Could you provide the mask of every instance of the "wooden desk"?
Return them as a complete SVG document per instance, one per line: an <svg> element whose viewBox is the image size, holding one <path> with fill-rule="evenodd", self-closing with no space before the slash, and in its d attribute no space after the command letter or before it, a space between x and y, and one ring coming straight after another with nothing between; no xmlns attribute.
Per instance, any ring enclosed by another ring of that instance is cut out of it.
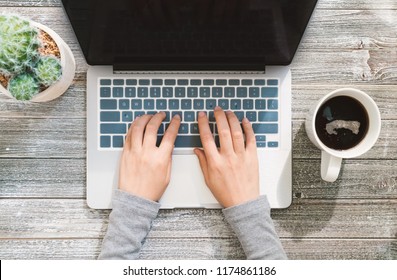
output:
<svg viewBox="0 0 397 280"><path fill-rule="evenodd" d="M397 39L397 0L320 0L292 65L293 91L293 204L289 209L271 211L275 224L289 258L294 259L397 259ZM0 0L0 12L20 14L47 25L59 33L70 46L77 60L77 73L73 85L62 97L52 102L40 104L19 103L0 97L0 259L96 259L107 227L109 211L99 211L87 208L85 200L86 140L86 64L59 0ZM383 123L380 137L374 148L360 158L344 160L340 179L330 185L319 178L320 153L307 138L304 127L305 114L311 103L332 90L346 86L361 89L373 97L381 111ZM232 259L245 257L240 245L219 210L181 209L160 211L142 251L142 259Z"/></svg>

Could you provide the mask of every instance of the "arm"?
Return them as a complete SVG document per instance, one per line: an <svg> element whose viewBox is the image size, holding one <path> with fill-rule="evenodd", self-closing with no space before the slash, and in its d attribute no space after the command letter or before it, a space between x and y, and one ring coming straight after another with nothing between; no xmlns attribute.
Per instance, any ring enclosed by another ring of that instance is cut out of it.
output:
<svg viewBox="0 0 397 280"><path fill-rule="evenodd" d="M241 244L246 255L247 259L287 259L286 255L274 227L273 222L270 216L270 207L268 202L266 196L260 196L259 198L236 206L223 209L223 212L227 221L235 232Z"/></svg>
<svg viewBox="0 0 397 280"><path fill-rule="evenodd" d="M115 191L112 202L113 209L109 217L109 226L102 245L102 251L99 256L100 259L138 259L142 243L150 230L153 219L157 216L159 205L156 201L160 199L170 181L171 165L171 158L175 140L180 124L180 117L175 115L166 131L159 147L156 146L158 129L165 117L165 113L158 113L154 116L145 115L136 119L132 124L128 132L120 162L119 189Z"/></svg>
<svg viewBox="0 0 397 280"><path fill-rule="evenodd" d="M245 142L243 131L237 117L231 112L223 112L221 108L217 107L214 112L220 139L220 149L217 149L205 114L199 114L199 127L201 140L203 144L203 150L195 149L207 185L215 197L222 206L227 208L223 210L224 215L239 239L248 258L253 259L266 258L271 259L286 258L285 254L274 228L270 215L270 208L266 198L259 196L259 169L255 136L251 125L247 119L243 118L242 125L245 135Z"/></svg>

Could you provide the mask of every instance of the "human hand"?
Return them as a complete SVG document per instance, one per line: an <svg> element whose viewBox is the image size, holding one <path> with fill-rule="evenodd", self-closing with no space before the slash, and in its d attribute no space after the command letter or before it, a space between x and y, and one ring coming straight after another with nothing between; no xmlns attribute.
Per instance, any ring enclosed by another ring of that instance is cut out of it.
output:
<svg viewBox="0 0 397 280"><path fill-rule="evenodd" d="M220 140L220 150L217 149L213 136L208 124L208 119L204 112L199 112L198 122L201 140L203 146L203 150L195 148L194 152L198 157L203 174L207 185L220 204L224 207L231 207L255 199L259 197L259 172L256 142L255 136L251 125L248 119L244 118L242 124L246 138L244 145L244 136L239 121L234 113L229 111L225 113L220 107L216 107L214 112Z"/></svg>
<svg viewBox="0 0 397 280"><path fill-rule="evenodd" d="M128 132L120 162L119 185L119 189L127 192L150 200L157 201L160 199L169 183L170 179L172 153L180 124L181 119L179 115L174 116L168 127L158 148L156 145L158 129L165 116L165 112L161 112L154 115L144 115L134 120Z"/></svg>

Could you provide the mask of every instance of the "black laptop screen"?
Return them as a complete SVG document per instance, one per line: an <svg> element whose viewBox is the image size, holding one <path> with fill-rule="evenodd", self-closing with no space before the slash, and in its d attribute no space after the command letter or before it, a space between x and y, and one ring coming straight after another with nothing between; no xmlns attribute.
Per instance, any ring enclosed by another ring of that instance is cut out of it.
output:
<svg viewBox="0 0 397 280"><path fill-rule="evenodd" d="M264 65L285 65L290 64L315 6L317 0L62 0L65 9L88 63L92 65L112 65L121 70L264 70Z"/></svg>

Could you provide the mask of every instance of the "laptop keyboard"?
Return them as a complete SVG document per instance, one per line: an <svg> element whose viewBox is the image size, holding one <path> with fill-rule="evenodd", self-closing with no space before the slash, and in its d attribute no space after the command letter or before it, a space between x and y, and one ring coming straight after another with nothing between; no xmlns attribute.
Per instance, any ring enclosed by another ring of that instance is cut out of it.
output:
<svg viewBox="0 0 397 280"><path fill-rule="evenodd" d="M202 147L197 121L198 112L203 111L207 114L210 124L210 128L214 135L215 142L219 147L219 139L213 110L217 106L234 112L240 121L246 116L252 124L256 137L258 148L276 149L279 145L279 79L273 79L129 79L118 79L100 78L99 83L99 121L99 149L119 149L123 147L125 136L131 123L136 117L146 114L154 114L161 111L166 112L166 117L158 132L158 144L171 119L175 114L179 114L182 120L175 146L177 148L183 148Z"/></svg>

